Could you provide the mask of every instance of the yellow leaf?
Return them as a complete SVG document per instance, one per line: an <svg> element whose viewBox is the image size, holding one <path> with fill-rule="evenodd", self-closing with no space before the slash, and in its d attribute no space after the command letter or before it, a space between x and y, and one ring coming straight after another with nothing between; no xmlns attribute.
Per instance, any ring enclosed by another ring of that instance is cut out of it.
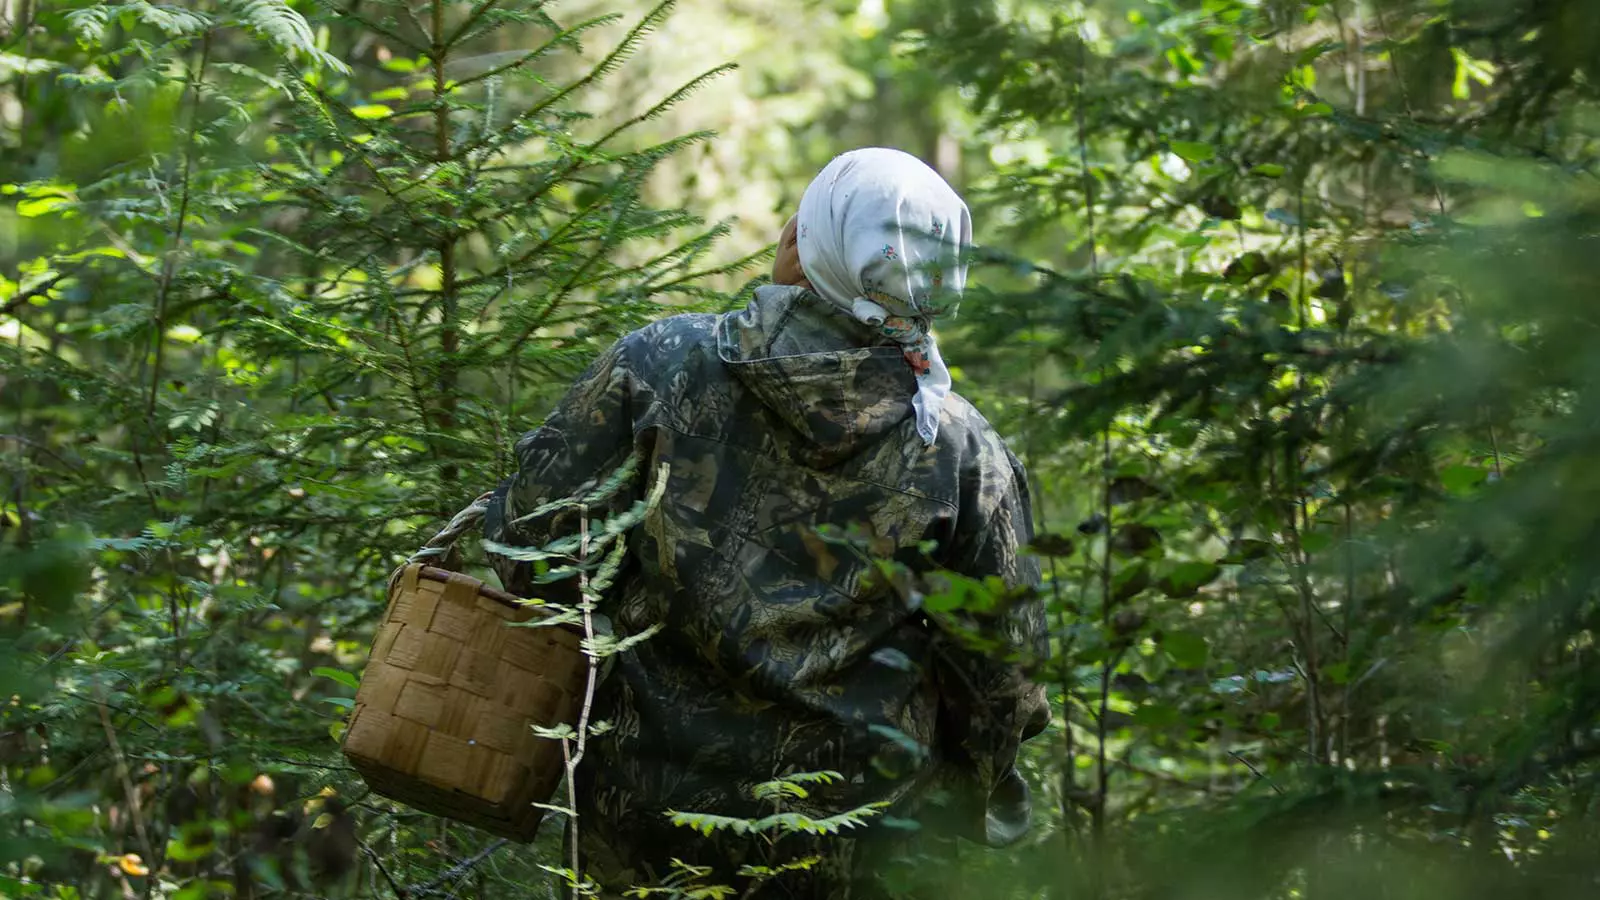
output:
<svg viewBox="0 0 1600 900"><path fill-rule="evenodd" d="M319 830L327 827L333 822L333 817L331 814L324 812L315 819L312 825L313 830Z"/></svg>
<svg viewBox="0 0 1600 900"><path fill-rule="evenodd" d="M144 876L149 874L148 868L144 866L141 856L133 853L128 853L118 859L117 864L124 873L134 876Z"/></svg>
<svg viewBox="0 0 1600 900"><path fill-rule="evenodd" d="M385 118L393 114L393 110L388 106L381 104L365 104L352 107L350 112L359 119L372 120Z"/></svg>
<svg viewBox="0 0 1600 900"><path fill-rule="evenodd" d="M92 247L66 255L57 258L58 262L78 262L97 257L120 259L128 258L128 254L123 249L107 246Z"/></svg>
<svg viewBox="0 0 1600 900"><path fill-rule="evenodd" d="M71 201L67 197L58 195L45 196L29 198L18 203L17 208L18 214L23 217L38 217L69 206Z"/></svg>

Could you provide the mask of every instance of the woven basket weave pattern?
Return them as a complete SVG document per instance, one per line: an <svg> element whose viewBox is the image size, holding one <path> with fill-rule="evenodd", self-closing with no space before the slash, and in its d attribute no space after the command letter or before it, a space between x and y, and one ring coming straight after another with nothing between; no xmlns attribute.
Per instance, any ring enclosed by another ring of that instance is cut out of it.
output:
<svg viewBox="0 0 1600 900"><path fill-rule="evenodd" d="M374 791L425 812L441 815L517 840L532 840L543 811L531 804L548 802L563 773L562 742L534 736L532 726L575 725L588 673L579 631L567 626L513 627L543 614L469 576L419 564L407 565L391 583L389 605L360 684L344 742L344 753Z"/></svg>

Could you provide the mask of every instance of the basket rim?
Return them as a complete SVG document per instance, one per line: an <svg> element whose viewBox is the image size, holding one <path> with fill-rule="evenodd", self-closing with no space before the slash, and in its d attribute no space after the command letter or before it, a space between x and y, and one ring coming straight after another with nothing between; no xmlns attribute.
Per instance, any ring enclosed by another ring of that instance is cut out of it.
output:
<svg viewBox="0 0 1600 900"><path fill-rule="evenodd" d="M526 603L509 593L491 586L474 576L423 563L410 563L397 568L391 579L388 593L392 596L400 587L402 574L409 568L418 566L418 578L443 583L465 579L475 583L477 594L512 609L529 613L542 618L552 617L556 613L545 606ZM581 633L581 629L571 624L563 624L562 627Z"/></svg>

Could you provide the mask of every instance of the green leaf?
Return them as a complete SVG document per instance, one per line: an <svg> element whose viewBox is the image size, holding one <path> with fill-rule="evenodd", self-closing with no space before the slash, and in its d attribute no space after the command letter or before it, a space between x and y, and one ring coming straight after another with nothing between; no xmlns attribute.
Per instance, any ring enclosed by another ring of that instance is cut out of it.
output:
<svg viewBox="0 0 1600 900"><path fill-rule="evenodd" d="M626 652L648 640L661 631L663 626L658 623L650 626L638 634L619 639L612 635L599 634L592 639L585 638L581 644L585 652L600 659Z"/></svg>
<svg viewBox="0 0 1600 900"><path fill-rule="evenodd" d="M44 889L43 885L30 881L23 881L8 875L0 874L0 896L9 897L31 897L42 893ZM8 848L4 842L0 842L0 853L8 852ZM20 854L12 858L21 858Z"/></svg>
<svg viewBox="0 0 1600 900"><path fill-rule="evenodd" d="M1308 66L1333 50L1336 45L1332 40L1323 39L1309 47L1303 49L1295 56L1295 63L1299 66Z"/></svg>
<svg viewBox="0 0 1600 900"><path fill-rule="evenodd" d="M364 104L351 107L349 112L357 118L364 120L376 120L386 118L393 115L393 109L386 105L373 103L375 104Z"/></svg>
<svg viewBox="0 0 1600 900"><path fill-rule="evenodd" d="M1136 565L1124 568L1112 577L1112 602L1123 602L1136 596L1150 586L1151 580L1149 563L1142 561Z"/></svg>
<svg viewBox="0 0 1600 900"><path fill-rule="evenodd" d="M211 898L219 898L232 896L234 892L234 885L230 882L214 881L195 881L172 894L173 900L211 900Z"/></svg>
<svg viewBox="0 0 1600 900"><path fill-rule="evenodd" d="M328 54L318 43L317 37L307 20L284 0L221 0L221 6L233 12L245 28L284 54L293 58L305 58L341 73L346 73L350 70L342 61Z"/></svg>
<svg viewBox="0 0 1600 900"><path fill-rule="evenodd" d="M1257 539L1240 539L1231 546L1228 554L1218 562L1224 565L1237 565L1262 559L1268 557L1273 551L1273 545L1269 542Z"/></svg>
<svg viewBox="0 0 1600 900"><path fill-rule="evenodd" d="M1192 597L1203 587L1221 575L1221 567L1215 563L1200 561L1188 561L1177 566L1159 581L1158 586L1165 595L1177 599Z"/></svg>
<svg viewBox="0 0 1600 900"><path fill-rule="evenodd" d="M1230 281L1237 283L1247 282L1271 271L1271 264L1265 255L1258 251L1250 251L1234 259L1224 271L1224 276Z"/></svg>
<svg viewBox="0 0 1600 900"><path fill-rule="evenodd" d="M345 671L328 667L316 667L311 670L311 674L328 678L353 689L359 688L359 679L354 675Z"/></svg>
<svg viewBox="0 0 1600 900"><path fill-rule="evenodd" d="M802 785L780 780L757 784L752 789L751 793L753 798L758 801L767 802L780 801L787 798L806 799L810 794Z"/></svg>
<svg viewBox="0 0 1600 900"><path fill-rule="evenodd" d="M1204 637L1193 632L1185 631L1172 631L1163 635L1160 646L1178 668L1195 669L1203 667L1208 659L1209 649Z"/></svg>
<svg viewBox="0 0 1600 900"><path fill-rule="evenodd" d="M20 73L26 75L38 75L52 70L61 68L61 64L52 60L26 57L7 52L0 52L0 78L7 77Z"/></svg>
<svg viewBox="0 0 1600 900"><path fill-rule="evenodd" d="M562 723L557 726L550 727L535 725L531 726L532 733L541 738L555 740L563 740L576 737L577 732L570 724Z"/></svg>
<svg viewBox="0 0 1600 900"><path fill-rule="evenodd" d="M1452 96L1458 100L1467 100L1471 99L1470 81L1474 81L1486 87L1493 85L1498 69L1491 63L1476 59L1460 47L1452 47L1451 54L1456 66L1452 86Z"/></svg>
<svg viewBox="0 0 1600 900"><path fill-rule="evenodd" d="M321 700L338 708L348 710L353 708L354 702L353 698L337 697L326 697Z"/></svg>
<svg viewBox="0 0 1600 900"><path fill-rule="evenodd" d="M179 862L193 862L204 858L212 853L215 848L215 844L208 840L198 844L190 844L180 839L173 839L168 841L166 848L167 858Z"/></svg>
<svg viewBox="0 0 1600 900"><path fill-rule="evenodd" d="M1075 544L1071 539L1062 535L1045 533L1036 536L1029 545L1029 549L1039 556L1059 558L1072 556L1075 551Z"/></svg>
<svg viewBox="0 0 1600 900"><path fill-rule="evenodd" d="M1488 471L1482 467L1466 465L1452 465L1442 470L1439 474L1440 483L1448 493L1458 496L1466 495L1483 483L1487 479Z"/></svg>
<svg viewBox="0 0 1600 900"><path fill-rule="evenodd" d="M1334 537L1324 531L1311 531L1300 536L1301 549L1308 554L1317 554L1333 545Z"/></svg>
<svg viewBox="0 0 1600 900"><path fill-rule="evenodd" d="M1181 158L1189 162L1203 162L1214 158L1216 154L1214 148L1209 144L1201 142L1173 141L1170 145L1172 151Z"/></svg>
<svg viewBox="0 0 1600 900"><path fill-rule="evenodd" d="M1178 709L1170 705L1159 703L1151 703L1139 707L1133 714L1133 723L1141 728L1160 729L1169 727L1179 722L1182 717Z"/></svg>
<svg viewBox="0 0 1600 900"><path fill-rule="evenodd" d="M716 832L726 830L740 835L748 833L754 823L750 820L703 813L683 812L669 809L665 814L674 826L688 828L700 834L709 836Z"/></svg>
<svg viewBox="0 0 1600 900"><path fill-rule="evenodd" d="M784 776L782 780L794 783L808 784L834 784L843 780L843 775L837 771L829 770L799 772Z"/></svg>
<svg viewBox="0 0 1600 900"><path fill-rule="evenodd" d="M47 195L38 197L32 197L19 202L16 208L19 215L26 218L32 218L46 215L71 206L70 198L60 195Z"/></svg>
<svg viewBox="0 0 1600 900"><path fill-rule="evenodd" d="M1283 165L1271 163L1264 163L1253 166L1249 173L1269 178L1280 178L1286 173L1286 169Z"/></svg>

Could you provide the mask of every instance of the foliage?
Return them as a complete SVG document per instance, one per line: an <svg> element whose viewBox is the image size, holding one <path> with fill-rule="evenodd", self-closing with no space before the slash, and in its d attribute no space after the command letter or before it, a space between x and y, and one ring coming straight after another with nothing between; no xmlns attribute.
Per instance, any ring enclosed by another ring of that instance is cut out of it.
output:
<svg viewBox="0 0 1600 900"><path fill-rule="evenodd" d="M1591 835L1593 593L1578 459L1588 451L1581 409L1594 388L1580 350L1585 284L1593 283L1594 97L1583 57L1549 35L1585 4L1244 3L1208 0L1100 6L1077 16L1040 5L915 4L925 60L970 90L996 137L1011 142L985 195L993 262L986 292L963 305L966 372L1020 440L1035 478L1058 635L1055 678L1069 725L1040 761L1066 750L1051 787L1060 833L1040 836L1032 880L1063 881L1056 855L1065 844L1083 889L1162 896L1370 892L1407 897L1435 879L1473 897L1537 876L1556 894L1577 893ZM1349 866L1362 852L1385 858L1380 875Z"/></svg>
<svg viewBox="0 0 1600 900"><path fill-rule="evenodd" d="M6 459L3 547L26 567L7 570L4 737L4 892L253 896L453 887L493 859L503 880L539 881L538 860L501 853L473 832L378 802L338 759L336 743L387 574L419 542L415 535L508 472L511 438L540 418L555 390L597 349L670 303L725 302L700 282L742 264L704 262L722 227L641 200L652 168L706 134L615 150L615 138L680 101L719 70L662 92L638 113L613 110L598 137L576 137L586 88L617 69L671 8L648 10L596 64L566 80L549 79L546 61L572 51L593 22L563 25L536 3L365 4L312 24L290 4L254 1L192 8L84 3L36 11L12 86L27 104L21 144L10 145L12 265L0 287ZM455 61L506 27L537 38L531 49L489 70L460 75ZM508 103L505 84L519 85L523 102Z"/></svg>
<svg viewBox="0 0 1600 900"><path fill-rule="evenodd" d="M0 893L9 896L504 896L577 881L550 832L528 853L374 799L337 759L335 742L377 612L377 586L425 530L508 472L513 437L535 425L574 371L617 334L673 308L720 308L816 167L846 143L903 145L933 160L970 196L984 249L962 316L941 336L961 389L1010 437L1030 468L1056 651L1036 672L1055 686L1058 721L1026 750L1039 826L1022 849L979 855L932 846L910 864L948 896L1577 896L1594 872L1596 707L1592 353L1600 39L1592 0L1133 0L1086 3L907 0L755 10L720 0L666 6L232 0L185 5L13 3L0 52L0 163L9 205L0 222L0 698ZM747 831L757 840L867 820L789 811L808 783L792 777L761 788L774 813L749 822L681 812L682 826ZM1005 592L982 582L913 583L888 565L882 573L950 623L1005 605ZM736 896L690 866L639 896ZM680 199L747 220L735 230L674 208ZM599 657L627 650L601 630L586 645ZM592 550L618 547L621 528L599 527ZM584 534L542 551L570 557ZM722 57L752 63L723 80Z"/></svg>
<svg viewBox="0 0 1600 900"><path fill-rule="evenodd" d="M749 792L752 799L771 804L772 813L755 819L731 817L707 812L669 811L668 815L673 825L708 835L725 832L748 837L765 848L771 848L786 836L801 834L830 835L864 827L872 818L881 816L882 805L874 804L825 816L812 816L785 808L810 797L807 785L824 785L838 782L843 776L833 771L795 773L753 785ZM668 897L677 900L693 900L700 897L750 896L761 886L776 879L780 884L785 873L808 870L822 861L816 857L803 857L796 859L743 865L736 874L746 882L738 887L710 882L714 873L707 869L679 864L679 871L660 886L641 886L627 891L629 897Z"/></svg>

